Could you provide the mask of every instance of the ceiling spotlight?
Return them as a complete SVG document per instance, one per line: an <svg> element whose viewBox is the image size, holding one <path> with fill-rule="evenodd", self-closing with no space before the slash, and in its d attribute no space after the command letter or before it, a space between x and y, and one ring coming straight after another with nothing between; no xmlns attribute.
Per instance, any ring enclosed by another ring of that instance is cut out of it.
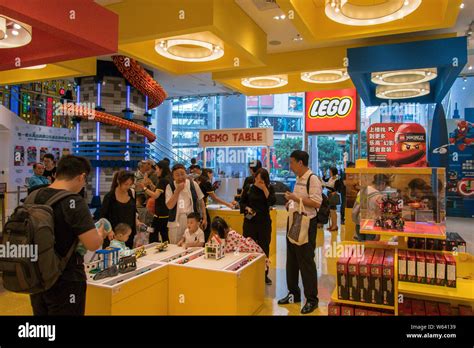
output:
<svg viewBox="0 0 474 348"><path fill-rule="evenodd" d="M462 90L465 90L466 88L467 87L462 87Z"/></svg>
<svg viewBox="0 0 474 348"><path fill-rule="evenodd" d="M460 5L460 9L464 9L465 5L466 4L462 3Z"/></svg>
<svg viewBox="0 0 474 348"><path fill-rule="evenodd" d="M301 41L304 39L299 35L301 34L297 34L296 37L293 38L293 41Z"/></svg>
<svg viewBox="0 0 474 348"><path fill-rule="evenodd" d="M17 30L20 30L21 28L21 26L19 24L15 23L14 25L13 23L13 28Z"/></svg>
<svg viewBox="0 0 474 348"><path fill-rule="evenodd" d="M396 0L376 1L370 5L359 2L344 0L326 0L325 9L326 16L332 20L341 24L355 26L362 26L382 24L401 19L413 13L420 5L423 0Z"/></svg>
<svg viewBox="0 0 474 348"><path fill-rule="evenodd" d="M216 60L220 58L224 55L224 49L219 45L209 42L198 40L182 38L178 38L174 39L169 39L155 42L155 49L157 53L167 58L179 61L190 62L203 62Z"/></svg>
<svg viewBox="0 0 474 348"><path fill-rule="evenodd" d="M311 83L320 84L324 84L337 83L342 82L349 79L349 76L346 69L334 69L332 70L322 70L310 72L305 72L301 73L300 77L303 81Z"/></svg>
<svg viewBox="0 0 474 348"><path fill-rule="evenodd" d="M15 30L12 30L11 32L14 36L18 36L19 35L19 31Z"/></svg>
<svg viewBox="0 0 474 348"><path fill-rule="evenodd" d="M241 84L246 87L260 89L265 89L276 88L284 86L288 83L288 75L274 75L272 76L268 76L254 77L244 78L241 80Z"/></svg>
<svg viewBox="0 0 474 348"><path fill-rule="evenodd" d="M426 95L430 93L430 83L426 82L422 83L407 85L400 85L396 86L390 85L378 85L376 88L376 97L383 99L406 99L420 97Z"/></svg>
<svg viewBox="0 0 474 348"><path fill-rule="evenodd" d="M465 76L463 79L464 82L467 82L467 78Z"/></svg>
<svg viewBox="0 0 474 348"><path fill-rule="evenodd" d="M403 70L380 72L376 72L371 74L371 80L374 84L381 85L391 85L395 86L404 85L408 85L416 83L421 83L429 81L435 79L437 76L437 68L427 68L425 69L419 69Z"/></svg>
<svg viewBox="0 0 474 348"><path fill-rule="evenodd" d="M273 19L278 20L280 20L280 16L274 16Z"/></svg>
<svg viewBox="0 0 474 348"><path fill-rule="evenodd" d="M468 70L472 70L473 68L473 66L471 64L468 68Z"/></svg>
<svg viewBox="0 0 474 348"><path fill-rule="evenodd" d="M285 15L281 15L280 18L281 19L283 20L287 17Z"/></svg>

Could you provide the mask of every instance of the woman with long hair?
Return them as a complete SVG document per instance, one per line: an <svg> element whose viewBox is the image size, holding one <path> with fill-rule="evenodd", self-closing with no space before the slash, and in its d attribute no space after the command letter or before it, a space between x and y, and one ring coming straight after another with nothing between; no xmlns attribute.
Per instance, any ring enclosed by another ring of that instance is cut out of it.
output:
<svg viewBox="0 0 474 348"><path fill-rule="evenodd" d="M207 206L208 202L208 196L215 202L226 206L233 210L234 203L229 203L217 196L211 182L213 178L213 170L209 168L204 168L201 175L196 180L198 183L201 190L204 195L204 202ZM205 240L207 241L211 232L210 224L208 224L204 232L205 234ZM207 208L206 209L207 221L211 221L209 213Z"/></svg>
<svg viewBox="0 0 474 348"><path fill-rule="evenodd" d="M124 223L130 226L132 230L130 237L126 243L126 244L131 250L133 247L133 243L137 228L137 211L136 207L135 194L132 188L134 181L134 173L128 171L122 170L115 173L110 190L104 197L101 209L101 218L105 218L110 221L113 230L119 223Z"/></svg>
<svg viewBox="0 0 474 348"><path fill-rule="evenodd" d="M270 207L276 203L276 199L274 190L270 183L269 172L265 169L261 168L256 171L254 182L248 188L243 190L241 198L241 211L244 215L243 232L244 237L249 237L256 241L258 245L262 248L268 259L270 246L272 225L270 214ZM265 275L265 281L267 285L273 284L268 277L268 269Z"/></svg>
<svg viewBox="0 0 474 348"><path fill-rule="evenodd" d="M168 225L169 211L165 201L165 190L171 179L171 174L168 163L163 160L156 163L156 173L158 177L158 185L155 187L151 184L145 187L141 184L137 184L150 198L155 200L154 209L154 217L152 225L154 232L150 234L149 239L150 243L159 241L161 235L161 242L169 241L167 223Z"/></svg>

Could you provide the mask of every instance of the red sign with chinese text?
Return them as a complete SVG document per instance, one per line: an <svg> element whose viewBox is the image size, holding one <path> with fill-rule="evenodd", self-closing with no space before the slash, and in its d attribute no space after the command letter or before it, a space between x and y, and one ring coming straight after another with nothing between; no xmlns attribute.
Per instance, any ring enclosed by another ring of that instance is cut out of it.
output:
<svg viewBox="0 0 474 348"><path fill-rule="evenodd" d="M367 141L368 167L423 167L427 166L426 155L426 134L425 130L421 125L414 123L377 123L371 125L367 131Z"/></svg>
<svg viewBox="0 0 474 348"><path fill-rule="evenodd" d="M305 128L307 133L346 133L357 132L357 93L355 88L337 90L306 92L306 108L305 112L306 116Z"/></svg>

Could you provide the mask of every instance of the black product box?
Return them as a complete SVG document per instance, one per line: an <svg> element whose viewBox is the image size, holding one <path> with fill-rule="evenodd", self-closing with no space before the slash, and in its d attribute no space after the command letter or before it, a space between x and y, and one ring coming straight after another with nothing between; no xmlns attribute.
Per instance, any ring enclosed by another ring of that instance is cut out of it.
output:
<svg viewBox="0 0 474 348"><path fill-rule="evenodd" d="M394 276L395 278L394 271L394 254L393 250L386 250L385 252L383 264L383 278L382 282L383 294L383 304L385 305L394 306Z"/></svg>
<svg viewBox="0 0 474 348"><path fill-rule="evenodd" d="M459 234L454 232L453 235L457 243L457 251L459 252L466 253L467 248L466 243L466 242Z"/></svg>
<svg viewBox="0 0 474 348"><path fill-rule="evenodd" d="M416 249L424 250L426 245L426 241L425 238L417 238L416 245Z"/></svg>
<svg viewBox="0 0 474 348"><path fill-rule="evenodd" d="M370 285L369 291L371 295L370 297L371 301L369 302L376 304L383 304L383 292L382 283L383 275L383 271L384 249L376 249L370 265L369 264L370 276Z"/></svg>
<svg viewBox="0 0 474 348"><path fill-rule="evenodd" d="M411 249L412 249L416 248L416 244L417 238L415 237L409 237L407 243L407 247Z"/></svg>
<svg viewBox="0 0 474 348"><path fill-rule="evenodd" d="M438 239L436 240L435 241L435 250L442 251L446 251L447 249L447 244L446 240L442 240Z"/></svg>
<svg viewBox="0 0 474 348"><path fill-rule="evenodd" d="M449 251L456 251L457 249L457 241L455 237L452 232L447 232L446 235L446 250Z"/></svg>
<svg viewBox="0 0 474 348"><path fill-rule="evenodd" d="M376 249L365 249L363 259L359 263L359 281L358 286L360 294L358 299L362 302L366 302L371 303L369 290L370 286L370 271L369 266L372 260L375 250Z"/></svg>
<svg viewBox="0 0 474 348"><path fill-rule="evenodd" d="M429 238L427 238L426 241L426 249L429 250L435 250L435 239Z"/></svg>
<svg viewBox="0 0 474 348"><path fill-rule="evenodd" d="M338 298L343 300L347 300L349 299L348 272L348 263L350 259L350 257L342 257L338 259L337 264L337 280L338 294Z"/></svg>
<svg viewBox="0 0 474 348"><path fill-rule="evenodd" d="M350 301L360 301L360 293L358 288L359 270L359 263L363 257L356 256L352 256L348 263L348 289L349 293L348 295Z"/></svg>

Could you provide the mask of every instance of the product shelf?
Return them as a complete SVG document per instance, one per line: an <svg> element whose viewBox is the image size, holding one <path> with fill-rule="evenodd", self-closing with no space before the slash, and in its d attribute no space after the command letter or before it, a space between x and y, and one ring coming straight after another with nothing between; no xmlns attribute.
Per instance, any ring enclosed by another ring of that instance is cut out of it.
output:
<svg viewBox="0 0 474 348"><path fill-rule="evenodd" d="M373 308L391 310L395 311L395 306L391 306L385 305L375 304L364 302L359 302L355 301L345 300L338 299L337 292L337 288L335 288L333 292L331 297L331 301L337 303L351 305L356 306L360 306Z"/></svg>
<svg viewBox="0 0 474 348"><path fill-rule="evenodd" d="M409 237L426 238L439 239L443 240L446 239L446 227L434 224L408 221L406 223L404 231L392 230L385 230L379 227L374 227L374 220L370 219L366 219L361 226L360 234L373 234L390 236Z"/></svg>
<svg viewBox="0 0 474 348"><path fill-rule="evenodd" d="M414 295L451 300L474 302L474 280L461 278L458 277L456 281L456 288L441 286L408 282L398 282L398 292L407 295Z"/></svg>

